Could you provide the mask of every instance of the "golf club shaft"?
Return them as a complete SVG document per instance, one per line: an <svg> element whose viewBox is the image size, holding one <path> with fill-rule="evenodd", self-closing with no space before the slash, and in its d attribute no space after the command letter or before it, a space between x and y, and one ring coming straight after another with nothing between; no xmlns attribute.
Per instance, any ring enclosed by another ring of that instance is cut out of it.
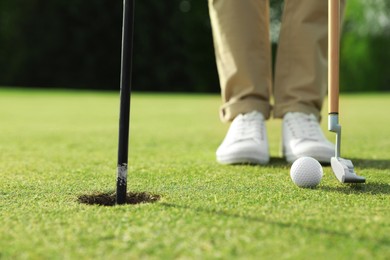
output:
<svg viewBox="0 0 390 260"><path fill-rule="evenodd" d="M128 157L129 139L130 117L131 93L132 65L133 34L134 14L134 0L124 0L123 5L122 44L121 66L120 91L120 105L119 128L118 158L117 173L117 187L116 200L117 204L123 204L126 202L127 184Z"/></svg>
<svg viewBox="0 0 390 260"><path fill-rule="evenodd" d="M328 74L328 82L329 86L328 90L329 94L329 114L338 114L339 110L339 52L340 30L340 0L328 0L328 10L329 14L328 25L328 61L329 65Z"/></svg>
<svg viewBox="0 0 390 260"><path fill-rule="evenodd" d="M331 167L338 180L342 183L365 183L365 178L357 175L354 171L352 161L341 158L340 154L341 140L341 126L339 123L339 78L340 48L340 0L329 0L328 4L328 61L329 65L328 76L329 113L328 118L328 129L331 131L336 133L336 142L335 157L331 157Z"/></svg>

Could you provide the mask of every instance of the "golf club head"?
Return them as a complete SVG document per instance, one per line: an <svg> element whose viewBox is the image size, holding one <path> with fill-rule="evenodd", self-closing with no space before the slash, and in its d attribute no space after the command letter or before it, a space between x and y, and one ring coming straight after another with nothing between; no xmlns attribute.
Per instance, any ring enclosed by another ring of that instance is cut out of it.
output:
<svg viewBox="0 0 390 260"><path fill-rule="evenodd" d="M342 183L365 183L365 178L361 176L358 176L354 171L354 167L351 161L338 157L332 157L331 160L331 166L334 173L337 179Z"/></svg>

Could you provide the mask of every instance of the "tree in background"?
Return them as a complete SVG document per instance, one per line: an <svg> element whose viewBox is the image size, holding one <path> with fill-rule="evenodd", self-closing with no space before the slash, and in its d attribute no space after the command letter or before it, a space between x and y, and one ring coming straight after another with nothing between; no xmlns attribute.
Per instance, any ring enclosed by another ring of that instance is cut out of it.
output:
<svg viewBox="0 0 390 260"><path fill-rule="evenodd" d="M118 59L120 52L120 17L121 9L119 1L87 0L83 1L73 0L57 0L53 1L37 0L1 0L0 5L0 84L47 87L88 87L92 88L111 87L114 83L114 72L119 70Z"/></svg>
<svg viewBox="0 0 390 260"><path fill-rule="evenodd" d="M102 0L55 0L51 1L41 0L1 0L0 5L0 84L26 86L91 88L102 89L117 89L119 85L122 6L122 1ZM136 1L134 57L134 67L133 76L135 89L140 90L167 91L216 91L218 84L207 6L207 1L170 0L172 1Z"/></svg>
<svg viewBox="0 0 390 260"><path fill-rule="evenodd" d="M386 0L372 0L368 1L362 0L348 0L345 18L344 30L341 48L341 61L340 70L341 68L340 82L342 90L353 91L390 90L390 1Z"/></svg>
<svg viewBox="0 0 390 260"><path fill-rule="evenodd" d="M118 89L119 85L122 1L104 0L28 0L1 0L0 5L0 85L6 85L108 89ZM190 0L149 1L136 1L134 57L133 81L135 90L159 91L218 92L219 86L215 63L211 30L208 14L207 1ZM390 41L390 0L349 0L346 14L341 57L341 88L348 91L389 90L390 81L389 77ZM271 0L271 36L274 56L276 51L283 0Z"/></svg>

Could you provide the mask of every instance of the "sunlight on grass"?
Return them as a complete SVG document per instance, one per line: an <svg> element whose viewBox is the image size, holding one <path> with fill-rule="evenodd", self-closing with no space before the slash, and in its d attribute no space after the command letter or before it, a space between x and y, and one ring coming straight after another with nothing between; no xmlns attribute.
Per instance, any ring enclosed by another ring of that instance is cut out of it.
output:
<svg viewBox="0 0 390 260"><path fill-rule="evenodd" d="M224 136L228 126L219 122L217 110L221 102L218 95L150 94L135 94L132 99L129 174L128 190L143 200L158 198L149 203L109 207L80 203L80 198L96 199L102 197L111 199L115 188L119 95L115 93L56 91L43 91L0 89L0 259L31 258L96 258L101 259L124 258L242 258L256 259L276 257L285 258L386 259L390 254L390 220L388 216L390 209L390 142L388 136L390 129L389 113L382 113L388 106L389 94L345 95L341 97L341 123L343 127L343 156L354 161L356 172L367 178L367 184L358 186L341 185L336 180L329 166L324 167L324 178L317 189L301 189L294 186L289 177L289 164L279 157L280 119L267 122L272 160L268 166L220 166L215 161L215 150ZM326 130L326 114L324 110L321 126ZM333 141L334 135L326 131L326 135Z"/></svg>

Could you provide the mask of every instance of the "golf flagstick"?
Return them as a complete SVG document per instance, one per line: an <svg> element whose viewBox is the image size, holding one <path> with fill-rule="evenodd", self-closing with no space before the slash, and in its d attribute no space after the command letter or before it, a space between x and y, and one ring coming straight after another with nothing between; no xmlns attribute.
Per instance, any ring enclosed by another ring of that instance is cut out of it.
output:
<svg viewBox="0 0 390 260"><path fill-rule="evenodd" d="M336 133L336 145L335 156L331 158L331 167L337 179L342 183L365 183L365 178L357 175L354 171L353 165L351 161L340 157L341 137L341 127L339 123L339 63L340 23L340 0L329 0L328 3L328 59L329 66L328 71L328 90L329 102L328 106L329 110L328 121L328 130Z"/></svg>
<svg viewBox="0 0 390 260"><path fill-rule="evenodd" d="M121 69L120 84L120 105L119 128L118 158L117 171L117 179L116 202L118 204L126 204L127 184L128 158L129 135L130 121L131 86L132 60L134 16L134 0L124 0L123 5L123 14L122 37Z"/></svg>

